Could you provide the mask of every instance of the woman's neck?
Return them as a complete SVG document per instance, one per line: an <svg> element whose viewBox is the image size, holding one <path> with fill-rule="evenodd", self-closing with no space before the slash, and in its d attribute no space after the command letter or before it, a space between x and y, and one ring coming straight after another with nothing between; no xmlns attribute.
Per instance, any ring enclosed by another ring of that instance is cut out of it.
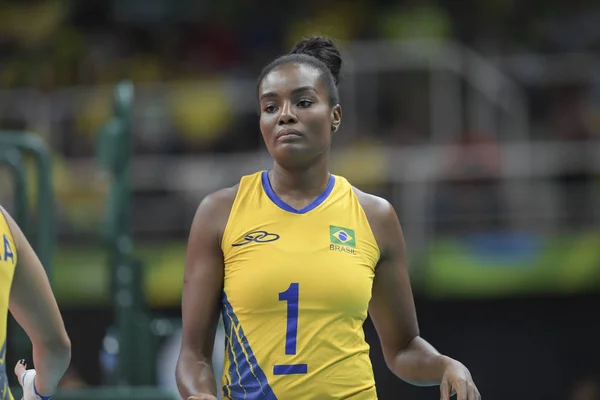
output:
<svg viewBox="0 0 600 400"><path fill-rule="evenodd" d="M280 196L290 196L306 198L315 197L321 194L327 187L329 181L328 162L324 159L306 168L291 169L285 168L275 162L273 169L269 173L269 180L274 191Z"/></svg>

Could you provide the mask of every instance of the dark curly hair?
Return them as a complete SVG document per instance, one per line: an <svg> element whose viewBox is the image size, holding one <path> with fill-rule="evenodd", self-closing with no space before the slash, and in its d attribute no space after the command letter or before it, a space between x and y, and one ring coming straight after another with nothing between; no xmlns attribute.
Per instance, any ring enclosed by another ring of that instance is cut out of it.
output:
<svg viewBox="0 0 600 400"><path fill-rule="evenodd" d="M257 85L258 88L266 75L279 66L290 63L295 63L307 65L320 71L328 87L330 94L330 102L332 106L339 103L339 86L342 61L340 53L331 39L323 37L316 36L307 39L303 39L294 45L290 53L279 57L263 68L258 80Z"/></svg>

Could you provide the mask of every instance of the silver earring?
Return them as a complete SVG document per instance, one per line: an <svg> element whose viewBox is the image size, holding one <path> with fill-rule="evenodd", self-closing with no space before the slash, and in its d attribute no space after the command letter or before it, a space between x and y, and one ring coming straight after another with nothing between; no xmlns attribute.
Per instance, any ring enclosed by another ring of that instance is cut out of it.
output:
<svg viewBox="0 0 600 400"><path fill-rule="evenodd" d="M334 126L336 125L332 126L332 132L335 132L333 133L337 132L338 128L338 126Z"/></svg>

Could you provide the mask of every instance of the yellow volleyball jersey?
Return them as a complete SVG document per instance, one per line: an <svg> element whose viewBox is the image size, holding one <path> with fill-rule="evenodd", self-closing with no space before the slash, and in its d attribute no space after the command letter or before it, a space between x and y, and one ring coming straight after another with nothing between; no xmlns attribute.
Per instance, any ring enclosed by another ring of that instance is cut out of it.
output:
<svg viewBox="0 0 600 400"><path fill-rule="evenodd" d="M13 398L10 391L6 368L7 329L7 323L10 292L17 260L17 251L12 234L2 207L0 205L0 347L0 400L12 400Z"/></svg>
<svg viewBox="0 0 600 400"><path fill-rule="evenodd" d="M363 323L367 316L375 268L379 258L379 250L365 214L351 186L345 178L331 175L327 189L312 204L300 210L294 209L277 197L270 185L267 170L242 177L221 243L225 265L222 310L226 336L226 352L223 381L223 396L227 399L311 400L344 399L373 400L377 398L368 345L364 338Z"/></svg>

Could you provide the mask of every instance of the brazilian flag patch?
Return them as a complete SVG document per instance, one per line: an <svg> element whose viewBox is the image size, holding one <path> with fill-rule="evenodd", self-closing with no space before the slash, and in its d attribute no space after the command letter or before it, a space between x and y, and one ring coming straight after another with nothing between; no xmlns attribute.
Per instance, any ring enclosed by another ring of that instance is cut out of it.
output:
<svg viewBox="0 0 600 400"><path fill-rule="evenodd" d="M330 226L330 243L345 246L352 248L356 248L356 239L354 230L346 228L335 226Z"/></svg>

